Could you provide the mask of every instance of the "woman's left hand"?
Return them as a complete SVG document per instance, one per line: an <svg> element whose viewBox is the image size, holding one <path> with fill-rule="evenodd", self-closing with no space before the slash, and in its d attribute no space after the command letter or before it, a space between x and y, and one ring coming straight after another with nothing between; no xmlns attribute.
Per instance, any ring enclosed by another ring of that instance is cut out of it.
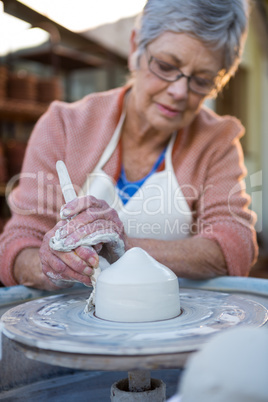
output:
<svg viewBox="0 0 268 402"><path fill-rule="evenodd" d="M112 208L103 200L99 200L92 196L79 197L64 205L61 210L61 218L66 220L66 224L61 226L58 230L56 234L57 239L61 241L64 247L74 249L80 246L86 245L88 240L93 245L97 252L102 255L111 263L120 257L124 251L127 238L123 225L116 211Z"/></svg>

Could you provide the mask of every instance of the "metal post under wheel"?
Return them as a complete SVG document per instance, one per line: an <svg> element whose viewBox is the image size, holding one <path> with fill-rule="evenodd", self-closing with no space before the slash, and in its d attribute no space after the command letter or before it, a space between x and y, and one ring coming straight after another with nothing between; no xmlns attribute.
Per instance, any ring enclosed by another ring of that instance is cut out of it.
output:
<svg viewBox="0 0 268 402"><path fill-rule="evenodd" d="M150 376L150 371L146 370L139 370L135 371L128 371L128 378L120 380L112 385L111 390L111 402L153 402L164 402L166 399L166 386L164 382L160 380L156 379L152 379Z"/></svg>

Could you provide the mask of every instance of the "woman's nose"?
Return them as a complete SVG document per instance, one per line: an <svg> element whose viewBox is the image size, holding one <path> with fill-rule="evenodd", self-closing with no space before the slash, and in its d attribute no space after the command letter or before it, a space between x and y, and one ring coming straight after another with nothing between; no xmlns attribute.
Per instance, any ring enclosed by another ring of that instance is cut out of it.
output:
<svg viewBox="0 0 268 402"><path fill-rule="evenodd" d="M182 77L176 81L169 84L168 88L168 92L173 98L178 100L180 99L184 99L188 97L189 88L188 87L188 82L187 77Z"/></svg>

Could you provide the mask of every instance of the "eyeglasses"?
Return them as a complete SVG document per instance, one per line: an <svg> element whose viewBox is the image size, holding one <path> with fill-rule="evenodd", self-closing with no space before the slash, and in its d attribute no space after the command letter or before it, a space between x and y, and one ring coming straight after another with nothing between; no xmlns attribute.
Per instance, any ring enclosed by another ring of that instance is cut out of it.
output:
<svg viewBox="0 0 268 402"><path fill-rule="evenodd" d="M212 80L207 79L192 75L193 76L187 76L178 68L149 54L148 49L147 50L147 57L148 67L151 73L152 73L159 78L165 81L170 82L174 82L184 77L187 79L188 89L193 92L200 95L207 95L212 93L216 91L218 86L216 82L216 78Z"/></svg>

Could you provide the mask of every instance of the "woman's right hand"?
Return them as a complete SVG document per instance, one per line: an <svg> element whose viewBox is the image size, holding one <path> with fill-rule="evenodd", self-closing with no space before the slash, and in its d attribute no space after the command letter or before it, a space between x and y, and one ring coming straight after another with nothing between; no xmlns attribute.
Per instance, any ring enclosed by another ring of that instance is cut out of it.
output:
<svg viewBox="0 0 268 402"><path fill-rule="evenodd" d="M97 267L99 263L99 258L96 250L92 247L85 247L81 246L70 252L65 252L53 250L49 245L50 239L54 236L56 231L62 226L66 224L66 221L60 221L56 226L45 235L39 253L43 272L50 281L55 285L59 287L68 287L72 286L74 282L81 282L87 286L91 286L91 276L93 273L93 268Z"/></svg>
<svg viewBox="0 0 268 402"><path fill-rule="evenodd" d="M75 282L81 282L90 287L93 270L99 265L99 253L111 263L118 259L124 251L127 239L124 229L123 224L119 218L117 212L108 205L105 201L97 199L91 196L76 198L76 199L64 205L61 211L62 220L51 230L45 234L40 251L40 258L44 274L55 284L60 287L69 286ZM63 243L67 250L72 250L66 252L53 249L50 246L50 240L55 237L59 238ZM90 244L94 244L94 246L88 246L88 239L84 246L82 241L90 236Z"/></svg>

